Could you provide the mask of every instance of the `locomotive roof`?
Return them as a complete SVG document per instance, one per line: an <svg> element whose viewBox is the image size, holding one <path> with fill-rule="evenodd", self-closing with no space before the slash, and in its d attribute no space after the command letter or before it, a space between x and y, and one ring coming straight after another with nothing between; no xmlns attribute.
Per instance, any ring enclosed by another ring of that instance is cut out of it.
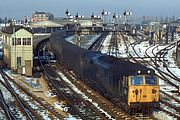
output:
<svg viewBox="0 0 180 120"><path fill-rule="evenodd" d="M126 59L118 58L116 58L112 56L100 56L102 57L98 58L106 63L112 64L113 69L118 70L118 72L119 74L128 75L146 74L154 74L154 70L151 69L145 66L138 63L134 63ZM149 72L151 73L148 73Z"/></svg>
<svg viewBox="0 0 180 120"><path fill-rule="evenodd" d="M154 74L154 70L151 69L145 66L138 63L134 63L126 59L118 58L116 58L112 56L101 56L99 59L107 63L112 64L113 68L117 70L118 70L119 73L125 75L130 75L145 74ZM149 72L151 73L148 73Z"/></svg>
<svg viewBox="0 0 180 120"><path fill-rule="evenodd" d="M87 59L89 59L93 62L100 65L105 68L110 70L114 70L119 73L117 74L129 75L146 74L154 74L154 70L151 69L145 66L138 63L134 63L128 60L120 58L118 58L97 52L88 52L88 54L86 54Z"/></svg>

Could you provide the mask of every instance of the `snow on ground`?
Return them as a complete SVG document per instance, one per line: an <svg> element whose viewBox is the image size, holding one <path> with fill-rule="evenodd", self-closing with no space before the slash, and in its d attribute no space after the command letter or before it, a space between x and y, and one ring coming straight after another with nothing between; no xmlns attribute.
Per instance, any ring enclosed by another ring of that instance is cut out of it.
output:
<svg viewBox="0 0 180 120"><path fill-rule="evenodd" d="M85 100L87 100L93 104L95 106L108 117L108 118L113 120L114 118L111 117L107 112L100 108L98 104L92 101L93 100L87 97L89 96L87 96L82 92L73 84L72 85L71 81L69 81L61 72L57 73L62 77L64 81L68 83L72 88L72 89L82 96Z"/></svg>
<svg viewBox="0 0 180 120"><path fill-rule="evenodd" d="M22 99L27 100L25 101L29 103L28 104L34 109L38 111L37 112L44 118L42 119L50 119L47 111L43 109L38 106L38 103L35 102L31 100L31 98L25 94L21 93L19 89L15 88L17 87L15 86L12 84L10 84L14 87L13 88L16 92Z"/></svg>
<svg viewBox="0 0 180 120"><path fill-rule="evenodd" d="M107 35L107 36L104 41L102 45L102 51L100 52L104 53L108 53L108 49L110 42L110 40L112 36L112 34L111 34Z"/></svg>
<svg viewBox="0 0 180 120"><path fill-rule="evenodd" d="M0 106L0 120L7 120L7 119L3 110L3 108L2 110Z"/></svg>
<svg viewBox="0 0 180 120"><path fill-rule="evenodd" d="M173 53L175 49L171 49L173 50L169 51L167 56L166 57L168 61L170 64L169 63L169 68L176 76L180 76L180 70L176 65L174 59L172 57L172 53ZM169 94L176 97L176 98L180 100L180 97L174 95L174 93L172 93L169 91L176 90L174 87L168 85L167 83L160 79L160 88L162 91L166 91ZM149 42L142 42L142 43L135 46L135 49L137 53L141 56L143 56L145 54L145 50L150 47L148 43ZM158 112L155 112L154 115L157 119L164 120L178 120L161 111ZM159 46L153 51L155 54L160 50L168 46L166 45L162 46ZM147 52L149 56L153 57L154 55L152 53L152 49L157 46L152 46ZM160 66L160 69L167 72L167 70L162 66ZM177 104L175 105L178 106L180 105L178 104L174 101L169 101L173 104ZM178 84L179 84L179 82L175 82ZM169 108L166 109L169 111Z"/></svg>
<svg viewBox="0 0 180 120"><path fill-rule="evenodd" d="M51 91L46 91L45 94L45 96L50 97L56 97L56 95Z"/></svg>
<svg viewBox="0 0 180 120"><path fill-rule="evenodd" d="M15 99L14 98L8 90L1 84L0 83L0 88L2 92L3 96L3 97L5 100L7 105L9 105L11 110L14 111L16 111L17 117L21 118L19 117L23 118L21 119L24 120L26 119L22 119L25 117L21 114L20 110L19 112L18 110L15 106ZM1 80L2 81L5 81L3 80L2 79L1 77Z"/></svg>
<svg viewBox="0 0 180 120"><path fill-rule="evenodd" d="M152 53L152 49L154 49L153 51L155 55L159 50L166 48L164 47L167 47L167 45L158 46L155 50L154 48L158 45L152 46L150 48L149 42L147 41L144 42L141 42L141 43L135 46L135 50L138 55L142 57L145 57L145 52L148 48L147 54L152 57L154 57L154 55ZM171 68L169 69L178 76L180 76L180 69L178 69L175 63L173 58L172 57L172 53L174 50L171 51L167 53L169 54L166 56L168 60L168 62L170 62L171 63L169 67ZM176 120L176 119L161 111L157 112L156 113L155 111L154 116L157 118L161 120ZM170 86L165 82L162 80L160 80L160 86L161 86L160 88L161 90L166 91L170 94L171 93L167 91L172 91L176 88ZM123 44L122 43L120 47L119 45L119 51L126 51L126 46ZM109 41L111 36L110 36L108 37L107 37L103 46L105 46L109 45ZM137 56L133 50L134 49L130 48L129 49L130 54L134 56L134 57L138 57ZM103 52L106 53L108 48L106 46L106 48L104 47L105 51L104 49ZM120 55L122 57L126 57L128 56L126 52L124 52L125 55L124 56ZM130 38L130 42L132 43L135 41L131 39L133 38ZM165 71L167 70L163 67L160 68L164 71ZM176 105L178 104L173 101L171 101L172 104L176 104ZM177 97L175 98L180 99L180 97ZM145 60L149 60L151 59L147 59ZM173 95L174 96L172 92L171 95Z"/></svg>
<svg viewBox="0 0 180 120"><path fill-rule="evenodd" d="M173 56L172 58L173 54L173 52L177 49L175 48L173 49L171 49L168 53L166 57L167 57L169 69L178 77L179 77L180 80L180 73L179 75L180 71L180 70L175 63ZM180 84L179 83L179 85L180 85Z"/></svg>
<svg viewBox="0 0 180 120"><path fill-rule="evenodd" d="M100 110L104 113L110 118L111 118L111 116L99 107L97 103L92 102L92 99L90 99L76 87L65 77L63 77L64 80L72 86L72 88L80 94L81 94L84 99L86 99L91 102ZM180 69L177 68L175 64L173 57L172 59L172 54L173 50L169 52L167 56L167 59L170 64L169 65L170 70L172 70L176 75L180 77ZM147 42L143 42L135 47L136 52L141 56L143 56L145 53L145 51L149 46L148 40ZM157 112L154 112L154 116L161 120L176 120L172 118L172 117L161 111ZM111 39L112 34L111 34L107 36L103 44L103 48L102 53L107 53L110 37ZM120 57L126 57L128 56L126 52L126 46L123 44L121 44L119 48L120 53ZM160 89L167 90L172 90L173 88L167 86L167 83L163 82L165 81L160 80L160 85L161 85ZM3 92L5 98L9 101L14 99L7 93L9 92ZM39 110L40 112L38 113L42 115L43 117L44 115L44 119L49 119L46 114L45 111L41 110ZM10 72L12 71L9 70L4 71L10 76L13 78L13 76L19 76ZM73 116L69 114L69 116L63 120L75 120L77 119ZM60 104L62 103L54 103L56 107L56 108L63 109L63 106ZM155 54L157 52L161 49L165 48L167 46L160 46L155 50ZM30 99L23 94L19 92L18 92L26 101ZM154 48L152 46L148 51L148 55L153 56L152 51L150 51ZM68 41L76 38L74 37L76 36L71 36L65 39L69 40ZM37 106L32 103L28 103L33 107L36 108ZM133 49L130 49L130 53L133 55L135 55L132 50ZM91 38L92 40L93 41L97 36ZM47 93L48 97L49 95L51 96L50 92ZM62 75L62 73L58 73L61 75ZM0 88L3 88L1 85ZM0 75L0 79L2 79L1 77ZM162 69L164 69L163 67ZM180 99L179 97L178 99ZM1 113L0 115L1 117Z"/></svg>
<svg viewBox="0 0 180 120"><path fill-rule="evenodd" d="M63 119L64 120L77 120L77 118L70 114L69 113L68 117Z"/></svg>
<svg viewBox="0 0 180 120"><path fill-rule="evenodd" d="M39 83L38 78L24 77L23 81L28 85L35 89L40 89L41 87L41 85Z"/></svg>
<svg viewBox="0 0 180 120"><path fill-rule="evenodd" d="M39 103L32 101L30 97L25 94L21 93L19 89L18 90L14 84L10 82L13 88L18 95L27 102L28 102L28 104L34 109L38 111L36 112L40 113L38 114L42 116L44 120L50 120L49 114L47 110L43 110L42 108L38 106L39 104ZM6 74L12 78L15 76L17 77L21 75L19 75L11 73L11 70L7 69L5 70L4 70ZM9 96L12 96L8 94L7 93L9 92L5 92L5 98L7 98L7 102L9 100L14 100L14 98ZM35 82L33 82L37 80L33 80L32 79L34 78L31 78L23 76L24 80L28 80L32 80L32 81L33 83L34 84L38 84ZM26 117L20 114L22 113L19 113L19 119L23 120L27 119L23 117ZM1 85L0 88L2 88ZM4 89L3 91L5 91Z"/></svg>
<svg viewBox="0 0 180 120"><path fill-rule="evenodd" d="M167 114L161 111L157 112L153 112L153 116L159 120L179 120L177 119L176 119L171 116L170 116Z"/></svg>

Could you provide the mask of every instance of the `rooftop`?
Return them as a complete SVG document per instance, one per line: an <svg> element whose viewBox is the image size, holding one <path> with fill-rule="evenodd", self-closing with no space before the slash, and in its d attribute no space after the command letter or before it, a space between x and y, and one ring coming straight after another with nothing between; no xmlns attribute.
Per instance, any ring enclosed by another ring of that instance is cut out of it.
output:
<svg viewBox="0 0 180 120"><path fill-rule="evenodd" d="M12 25L11 23L11 25L3 29L2 28L2 33L13 34L13 32L17 32L18 30L23 29L27 30L27 31L32 33L31 30L22 26L16 25Z"/></svg>
<svg viewBox="0 0 180 120"><path fill-rule="evenodd" d="M35 11L34 14L52 14L48 12L41 12Z"/></svg>

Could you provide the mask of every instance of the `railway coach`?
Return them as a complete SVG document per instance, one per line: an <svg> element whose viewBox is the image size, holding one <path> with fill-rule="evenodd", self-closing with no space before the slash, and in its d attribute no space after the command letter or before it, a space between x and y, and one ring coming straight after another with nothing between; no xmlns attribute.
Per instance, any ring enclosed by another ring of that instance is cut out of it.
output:
<svg viewBox="0 0 180 120"><path fill-rule="evenodd" d="M72 71L82 80L85 80L86 83L105 96L109 96L112 98L118 98L117 103L122 105L124 110L129 112L146 111L146 110L151 111L159 108L159 82L154 70L152 69L137 63L133 63L128 60L117 58L103 54L99 52L91 51L81 48L65 40L61 33L53 33L50 39L50 49L55 55L58 62Z"/></svg>

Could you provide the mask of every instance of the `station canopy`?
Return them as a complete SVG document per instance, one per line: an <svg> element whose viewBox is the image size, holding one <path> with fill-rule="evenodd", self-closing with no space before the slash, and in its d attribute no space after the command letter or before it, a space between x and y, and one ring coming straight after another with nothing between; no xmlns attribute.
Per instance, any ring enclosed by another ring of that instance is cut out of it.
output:
<svg viewBox="0 0 180 120"><path fill-rule="evenodd" d="M94 25L95 23L96 27L102 27L101 23L96 21L87 20L85 21L80 21L81 26L84 27L92 27L93 23Z"/></svg>
<svg viewBox="0 0 180 120"><path fill-rule="evenodd" d="M50 21L39 21L41 22L32 23L31 26L36 28L37 27L45 27L43 28L48 27L63 27L64 25Z"/></svg>

